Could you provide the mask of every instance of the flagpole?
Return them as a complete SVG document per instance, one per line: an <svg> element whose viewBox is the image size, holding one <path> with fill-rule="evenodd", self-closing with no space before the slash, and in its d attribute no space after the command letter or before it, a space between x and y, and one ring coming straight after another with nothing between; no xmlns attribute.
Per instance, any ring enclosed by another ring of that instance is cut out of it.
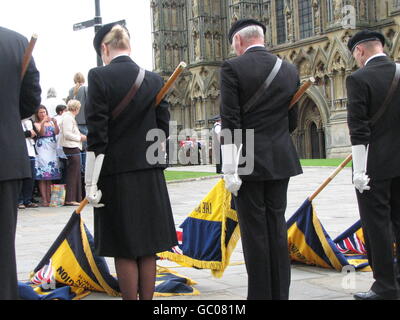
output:
<svg viewBox="0 0 400 320"><path fill-rule="evenodd" d="M299 89L295 94L292 99L289 108L289 110L294 107L294 106L302 97L305 93L312 85L316 83L316 79L314 77L310 77Z"/></svg>
<svg viewBox="0 0 400 320"><path fill-rule="evenodd" d="M36 42L38 37L37 34L34 33L32 36L27 48L24 54L21 71L21 79L23 79L28 68Z"/></svg>
<svg viewBox="0 0 400 320"><path fill-rule="evenodd" d="M166 83L163 87L158 94L156 98L156 106L158 106L161 102L163 98L164 98L168 91L172 86L176 80L186 67L188 65L184 62L180 62L176 69L175 70Z"/></svg>
<svg viewBox="0 0 400 320"><path fill-rule="evenodd" d="M350 154L339 166L328 178L324 181L312 195L308 198L311 203L326 187L347 165L351 160L352 162L352 154Z"/></svg>

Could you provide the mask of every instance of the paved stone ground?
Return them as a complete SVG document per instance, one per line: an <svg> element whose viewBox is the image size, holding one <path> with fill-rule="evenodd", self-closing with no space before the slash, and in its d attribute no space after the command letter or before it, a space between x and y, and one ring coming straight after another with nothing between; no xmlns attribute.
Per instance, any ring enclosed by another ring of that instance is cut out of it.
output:
<svg viewBox="0 0 400 320"><path fill-rule="evenodd" d="M18 274L19 280L27 280L29 274L39 262L68 220L73 211L70 206L60 208L44 208L20 210L19 215L16 242ZM355 273L350 278L350 282L346 281L348 277L336 271L296 264L292 266L292 277L290 299L299 300L322 300L352 299L352 293L369 289L373 281L371 273ZM240 240L231 258L231 264L221 279L216 279L211 276L210 271L179 267L175 264L164 260L158 264L168 267L198 282L197 289L201 292L200 296L167 298L180 300L192 299L199 300L242 300L246 298L247 292L247 277ZM346 168L326 189L314 202L319 218L327 231L333 239L359 219L354 189L351 184L351 170ZM218 181L218 177L210 179L168 184L176 225L178 226ZM308 196L333 172L334 168L323 168L312 167L304 169L304 174L291 180L288 196L288 208L286 214L287 219L297 210ZM82 214L88 228L93 231L93 221L92 208L86 207ZM209 166L174 168L168 170L199 171L214 171L213 167ZM95 293L88 296L87 300L100 300L113 299L104 294ZM110 270L114 272L113 259L108 259ZM161 300L166 298L155 298Z"/></svg>

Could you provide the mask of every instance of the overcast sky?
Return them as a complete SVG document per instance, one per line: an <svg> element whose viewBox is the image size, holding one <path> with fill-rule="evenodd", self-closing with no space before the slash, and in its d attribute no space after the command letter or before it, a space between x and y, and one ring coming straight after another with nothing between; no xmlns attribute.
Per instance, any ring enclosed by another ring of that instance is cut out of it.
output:
<svg viewBox="0 0 400 320"><path fill-rule="evenodd" d="M0 26L15 30L30 39L33 33L37 33L39 37L33 54L37 67L41 73L42 99L46 97L47 90L51 87L56 88L58 97L63 98L68 95L68 91L73 85L73 75L78 71L83 73L86 77L89 70L96 66L96 54L93 47L94 28L77 31L73 31L73 24L93 19L95 15L95 0L12 0L8 1L2 0L0 7ZM132 57L139 65L152 71L152 44L150 0L100 0L103 23L107 23L125 19L131 35Z"/></svg>

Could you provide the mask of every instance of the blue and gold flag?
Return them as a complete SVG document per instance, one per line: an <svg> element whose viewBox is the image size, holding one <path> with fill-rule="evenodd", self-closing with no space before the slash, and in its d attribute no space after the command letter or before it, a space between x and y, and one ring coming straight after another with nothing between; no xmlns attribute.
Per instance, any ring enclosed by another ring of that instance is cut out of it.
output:
<svg viewBox="0 0 400 320"><path fill-rule="evenodd" d="M101 292L113 296L120 296L118 281L110 272L105 259L94 254L94 240L79 214L74 213L62 231L43 258L31 274L30 283L19 283L19 290L21 299L29 299L40 300L57 299L62 300L81 299L92 292ZM200 294L193 286L195 282L168 269L159 267L157 271L154 296L195 295Z"/></svg>
<svg viewBox="0 0 400 320"><path fill-rule="evenodd" d="M289 253L292 260L306 264L327 268L332 268L341 271L344 266L351 265L358 270L365 271L369 271L367 256L365 251L361 252L353 252L349 249L345 249L347 245L356 239L360 241L359 245L364 248L361 225L357 223L346 231L334 241L330 237L322 225L316 214L315 209L311 201L307 199L303 204L289 220L287 223L288 231L288 239Z"/></svg>
<svg viewBox="0 0 400 320"><path fill-rule="evenodd" d="M89 291L102 292L106 293L112 296L120 296L118 282L110 273L105 258L94 255L94 243L92 235L86 227L80 215L74 213L54 243L34 270L31 279L34 284L38 284L38 278L40 281L40 274L44 274L43 270L49 270L57 284L81 288Z"/></svg>
<svg viewBox="0 0 400 320"><path fill-rule="evenodd" d="M200 203L189 215L180 226L182 230L182 243L178 246L173 248L169 251L158 254L161 258L165 258L186 267L193 267L203 269L210 269L212 273L215 277L221 277L229 263L231 255L236 246L237 242L240 238L240 234L237 215L231 195L225 188L224 181L222 178L217 184Z"/></svg>

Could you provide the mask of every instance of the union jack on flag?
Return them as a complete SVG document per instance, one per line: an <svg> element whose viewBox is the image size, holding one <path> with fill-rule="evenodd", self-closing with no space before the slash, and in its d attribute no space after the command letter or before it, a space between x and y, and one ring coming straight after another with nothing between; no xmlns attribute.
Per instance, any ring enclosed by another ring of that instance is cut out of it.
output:
<svg viewBox="0 0 400 320"><path fill-rule="evenodd" d="M335 244L342 254L355 254L366 255L367 251L364 244L364 238L361 225L361 221L359 221L355 224L344 233L334 240Z"/></svg>
<svg viewBox="0 0 400 320"><path fill-rule="evenodd" d="M36 285L46 284L55 283L54 271L50 260L49 264L46 265L38 271L35 274L31 280L32 283Z"/></svg>

